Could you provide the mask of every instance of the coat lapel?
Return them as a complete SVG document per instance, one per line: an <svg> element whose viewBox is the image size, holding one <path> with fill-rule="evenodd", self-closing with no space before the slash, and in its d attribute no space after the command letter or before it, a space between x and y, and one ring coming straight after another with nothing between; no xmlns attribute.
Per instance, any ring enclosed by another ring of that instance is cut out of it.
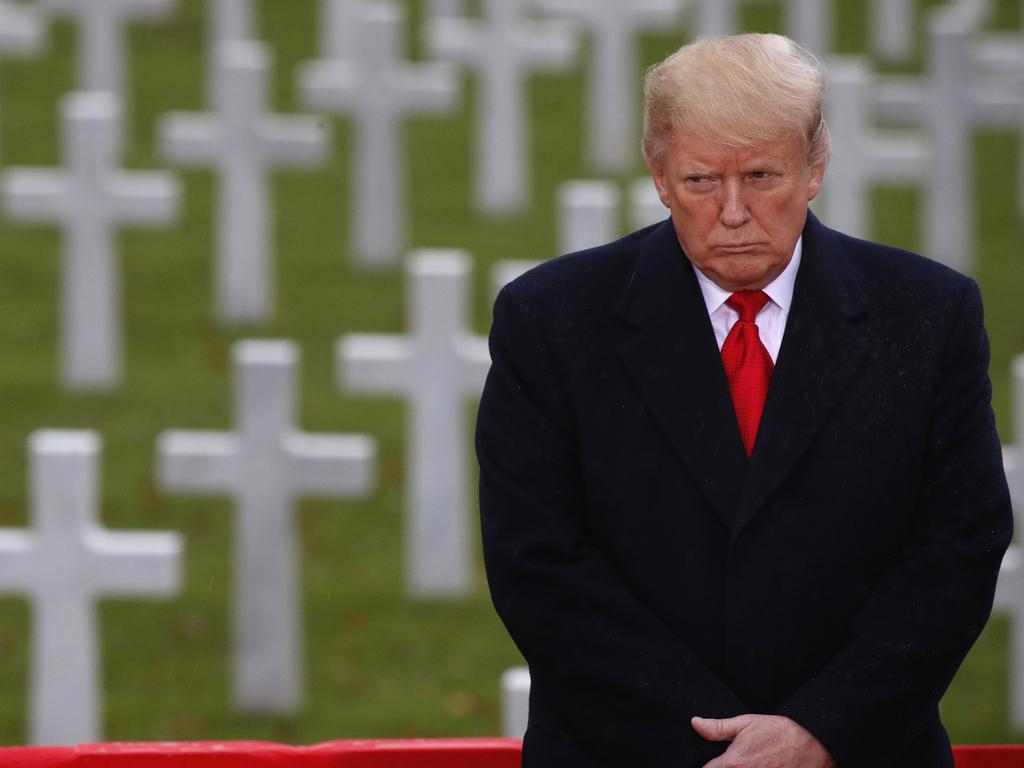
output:
<svg viewBox="0 0 1024 768"><path fill-rule="evenodd" d="M748 464L741 441L720 356L696 277L681 249L670 220L656 227L642 248L632 279L617 311L636 330L619 348L619 353L655 420L725 525L732 528Z"/></svg>
<svg viewBox="0 0 1024 768"><path fill-rule="evenodd" d="M822 225L809 213L804 232L803 253L785 333L765 405L755 447L733 529L734 537L754 517L793 470L840 397L867 351L867 343L857 323L867 310L867 304L858 278L833 233Z"/></svg>

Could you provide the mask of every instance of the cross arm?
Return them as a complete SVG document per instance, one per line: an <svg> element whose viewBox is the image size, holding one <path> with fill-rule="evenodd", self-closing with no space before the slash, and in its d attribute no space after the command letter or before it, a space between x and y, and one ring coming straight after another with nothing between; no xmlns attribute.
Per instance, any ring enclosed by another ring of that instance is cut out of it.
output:
<svg viewBox="0 0 1024 768"><path fill-rule="evenodd" d="M363 79L357 65L349 61L326 60L305 63L299 70L298 79L303 102L308 108L331 110L348 109L357 103L362 86Z"/></svg>
<svg viewBox="0 0 1024 768"><path fill-rule="evenodd" d="M419 64L414 67L399 68L393 75L394 83L401 95L399 101L404 109L430 114L442 114L451 110L455 105L458 92L457 68L449 62L439 62L431 64Z"/></svg>
<svg viewBox="0 0 1024 768"><path fill-rule="evenodd" d="M130 14L134 18L150 21L156 21L167 17L174 8L176 0L116 0L122 12L126 15ZM82 0L72 0L77 3Z"/></svg>
<svg viewBox="0 0 1024 768"><path fill-rule="evenodd" d="M104 596L173 595L181 590L181 557L183 549L183 539L179 534L168 532L112 532L97 528L86 532L85 539L86 548L97 561L95 584L96 591Z"/></svg>
<svg viewBox="0 0 1024 768"><path fill-rule="evenodd" d="M433 57L453 60L470 66L478 63L489 53L483 49L483 38L478 29L479 23L459 18L433 17L428 20L425 34L428 49Z"/></svg>
<svg viewBox="0 0 1024 768"><path fill-rule="evenodd" d="M239 450L236 438L232 434L218 432L168 431L158 436L158 479L161 486L169 490L219 493L231 491L236 483Z"/></svg>
<svg viewBox="0 0 1024 768"><path fill-rule="evenodd" d="M181 194L179 180L170 174L162 172L143 173L134 172L113 174L109 183L109 191L121 220L138 224L160 224L172 221L178 214L178 206Z"/></svg>
<svg viewBox="0 0 1024 768"><path fill-rule="evenodd" d="M380 334L351 334L341 338L336 345L336 380L341 388L363 393L386 394L404 394L413 384L410 379L413 350L408 340L400 336Z"/></svg>
<svg viewBox="0 0 1024 768"><path fill-rule="evenodd" d="M533 22L525 25L517 31L524 55L533 67L565 67L571 64L577 51L577 41L574 24L555 20L542 23Z"/></svg>
<svg viewBox="0 0 1024 768"><path fill-rule="evenodd" d="M6 211L11 218L24 221L52 221L60 218L66 211L68 204L68 183L66 177L58 171L43 170L24 168L11 168L3 177L3 195Z"/></svg>
<svg viewBox="0 0 1024 768"><path fill-rule="evenodd" d="M482 390L491 364L488 343L486 339L467 335L456 340L456 351L461 364L461 382L464 394L468 396L478 396Z"/></svg>
<svg viewBox="0 0 1024 768"><path fill-rule="evenodd" d="M309 117L278 116L267 119L261 127L260 132L262 141L273 160L292 166L311 167L323 162L326 157L329 146L330 130L328 123L323 118Z"/></svg>
<svg viewBox="0 0 1024 768"><path fill-rule="evenodd" d="M893 181L897 182L916 181L923 177L930 154L929 149L919 141L911 137L872 137L871 142L871 162L873 178L880 181Z"/></svg>
<svg viewBox="0 0 1024 768"><path fill-rule="evenodd" d="M214 117L200 114L173 112L161 119L158 129L161 151L166 160L188 167L204 167L215 163L223 153L224 137L221 122Z"/></svg>
<svg viewBox="0 0 1024 768"><path fill-rule="evenodd" d="M35 555L34 536L26 531L0 529L0 594L24 594L30 591L33 585L35 569L34 565Z"/></svg>
<svg viewBox="0 0 1024 768"><path fill-rule="evenodd" d="M40 18L31 7L15 5L5 1L0 3L0 51L7 55L30 55L40 51L47 39L46 31Z"/></svg>
<svg viewBox="0 0 1024 768"><path fill-rule="evenodd" d="M284 443L289 465L289 476L296 491L306 494L352 497L364 496L372 492L375 482L375 468L376 448L375 441L371 437L354 435L315 435L296 433L285 438Z"/></svg>

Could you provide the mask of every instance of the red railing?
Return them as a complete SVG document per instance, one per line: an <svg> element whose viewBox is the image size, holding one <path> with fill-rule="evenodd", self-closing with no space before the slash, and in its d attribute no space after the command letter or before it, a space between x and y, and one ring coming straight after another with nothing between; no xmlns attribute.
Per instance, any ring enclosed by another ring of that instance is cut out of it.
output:
<svg viewBox="0 0 1024 768"><path fill-rule="evenodd" d="M306 747L294 747L262 742L134 743L114 743L64 747L32 747L0 748L0 767L5 768L519 768L521 742L513 739L429 739L413 740L338 741ZM957 768L1024 768L1024 746L960 746L954 748Z"/></svg>

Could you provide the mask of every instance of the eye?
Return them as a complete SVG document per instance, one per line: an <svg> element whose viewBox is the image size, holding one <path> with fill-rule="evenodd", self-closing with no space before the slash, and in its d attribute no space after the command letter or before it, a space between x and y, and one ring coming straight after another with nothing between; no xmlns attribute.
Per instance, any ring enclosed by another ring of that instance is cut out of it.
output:
<svg viewBox="0 0 1024 768"><path fill-rule="evenodd" d="M757 171L753 171L750 175L752 179L759 180L763 180L769 178L771 174L769 171L759 170Z"/></svg>

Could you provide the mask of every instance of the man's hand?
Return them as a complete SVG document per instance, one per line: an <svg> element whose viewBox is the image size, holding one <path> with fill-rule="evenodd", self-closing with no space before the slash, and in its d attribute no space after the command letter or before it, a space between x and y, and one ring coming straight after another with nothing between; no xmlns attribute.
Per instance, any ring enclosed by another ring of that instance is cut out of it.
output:
<svg viewBox="0 0 1024 768"><path fill-rule="evenodd" d="M749 714L727 719L704 719L697 717L692 718L691 723L695 731L708 741L732 741L725 754L705 764L704 768L834 768L835 764L827 750L811 733L789 718L778 716Z"/></svg>

